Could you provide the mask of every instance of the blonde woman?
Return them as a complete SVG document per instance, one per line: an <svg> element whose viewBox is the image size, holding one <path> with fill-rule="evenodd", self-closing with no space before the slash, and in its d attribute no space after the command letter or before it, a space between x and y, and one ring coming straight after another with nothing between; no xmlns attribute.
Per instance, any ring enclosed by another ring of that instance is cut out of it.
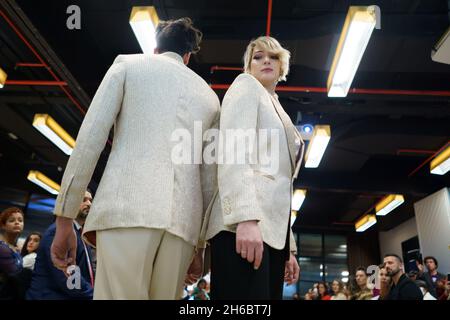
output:
<svg viewBox="0 0 450 320"><path fill-rule="evenodd" d="M290 227L290 209L292 190L292 182L298 171L303 155L304 144L298 132L279 102L275 91L278 81L286 79L289 69L290 53L280 45L276 39L269 37L259 37L248 44L244 57L244 66L245 72L237 77L228 90L224 98L221 112L219 150L223 152L223 158L219 157L218 174L218 193L213 201L206 239L210 239L211 249L211 299L282 299L283 280L290 284L295 283L299 276L299 268L296 256L296 245ZM240 163L233 152L243 155ZM269 161L261 160L270 152ZM248 148L245 141L254 147Z"/></svg>

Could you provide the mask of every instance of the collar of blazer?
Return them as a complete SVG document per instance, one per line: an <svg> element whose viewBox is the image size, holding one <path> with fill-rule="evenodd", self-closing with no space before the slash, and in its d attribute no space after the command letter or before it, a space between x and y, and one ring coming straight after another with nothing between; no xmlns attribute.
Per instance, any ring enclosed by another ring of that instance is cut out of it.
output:
<svg viewBox="0 0 450 320"><path fill-rule="evenodd" d="M161 53L160 56L168 57L184 65L184 62L182 57L178 54L174 52L166 51L168 52Z"/></svg>

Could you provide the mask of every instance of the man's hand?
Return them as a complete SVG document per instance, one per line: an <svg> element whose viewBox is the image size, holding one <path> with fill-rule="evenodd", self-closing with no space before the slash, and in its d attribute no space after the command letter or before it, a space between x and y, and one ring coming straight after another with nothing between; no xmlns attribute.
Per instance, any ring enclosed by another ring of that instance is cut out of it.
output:
<svg viewBox="0 0 450 320"><path fill-rule="evenodd" d="M76 264L76 260L77 240L74 228L73 227L73 219L62 217L56 217L56 231L55 236L53 242L51 246L51 258L53 263L55 267L61 270L65 273L68 266Z"/></svg>
<svg viewBox="0 0 450 320"><path fill-rule="evenodd" d="M193 260L190 265L185 278L185 284L190 285L194 284L199 278L201 278L203 270L203 259L204 261L203 255L204 249L202 248L198 250L197 254L195 254Z"/></svg>
<svg viewBox="0 0 450 320"><path fill-rule="evenodd" d="M289 261L286 262L285 267L285 276L284 281L289 285L296 283L299 279L300 268L298 264L297 260L293 253L291 251Z"/></svg>
<svg viewBox="0 0 450 320"><path fill-rule="evenodd" d="M263 246L263 242L260 230L256 220L252 220L250 221L245 221L238 224L236 232L236 251L241 257L249 262L254 264L254 269L256 270L260 267L262 259L264 247Z"/></svg>

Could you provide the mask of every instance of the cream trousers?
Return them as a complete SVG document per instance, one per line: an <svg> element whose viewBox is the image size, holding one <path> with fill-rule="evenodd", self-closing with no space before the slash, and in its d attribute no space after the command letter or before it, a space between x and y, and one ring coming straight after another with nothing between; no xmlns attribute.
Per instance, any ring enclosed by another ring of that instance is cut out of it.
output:
<svg viewBox="0 0 450 320"><path fill-rule="evenodd" d="M178 237L160 229L140 228L119 228L97 231L97 266L94 290L94 300L116 299L137 300L168 300L181 299L184 285L184 279L194 254L194 247Z"/></svg>

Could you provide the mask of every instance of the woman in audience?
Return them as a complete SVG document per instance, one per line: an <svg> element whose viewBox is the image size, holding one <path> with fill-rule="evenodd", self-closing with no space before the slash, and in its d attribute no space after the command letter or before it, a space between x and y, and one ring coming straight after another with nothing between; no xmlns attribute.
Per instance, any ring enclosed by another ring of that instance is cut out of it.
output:
<svg viewBox="0 0 450 320"><path fill-rule="evenodd" d="M368 277L364 267L358 267L357 270L355 274L355 284L353 284L352 289L352 295L351 300L370 300L374 297L373 296L372 290L369 289L367 285Z"/></svg>
<svg viewBox="0 0 450 320"><path fill-rule="evenodd" d="M32 232L26 239L23 246L21 251L21 255L23 260L23 267L32 270L34 270L35 261L36 261L37 252L42 235L38 232Z"/></svg>
<svg viewBox="0 0 450 320"><path fill-rule="evenodd" d="M326 282L319 282L318 287L318 295L317 300L330 300L331 298L331 297L328 293L328 286Z"/></svg>
<svg viewBox="0 0 450 320"><path fill-rule="evenodd" d="M23 212L18 208L13 207L3 211L0 216L0 230L3 232L0 235L0 299L19 299L24 296L19 275L22 270L22 260L17 247L17 240L23 229Z"/></svg>
<svg viewBox="0 0 450 320"><path fill-rule="evenodd" d="M17 245L17 241L24 227L24 215L21 209L15 207L11 207L6 209L1 213L0 220L0 228L3 234L0 236L0 240L3 240L10 248L16 252L20 251Z"/></svg>
<svg viewBox="0 0 450 320"><path fill-rule="evenodd" d="M387 273L386 266L383 264L379 266L380 270L379 271L380 294L379 300L384 300L388 295L389 294L392 283L392 279L391 278Z"/></svg>
<svg viewBox="0 0 450 320"><path fill-rule="evenodd" d="M347 297L344 292L344 286L342 281L338 279L334 279L332 283L332 287L333 295L331 296L331 300L347 300Z"/></svg>

